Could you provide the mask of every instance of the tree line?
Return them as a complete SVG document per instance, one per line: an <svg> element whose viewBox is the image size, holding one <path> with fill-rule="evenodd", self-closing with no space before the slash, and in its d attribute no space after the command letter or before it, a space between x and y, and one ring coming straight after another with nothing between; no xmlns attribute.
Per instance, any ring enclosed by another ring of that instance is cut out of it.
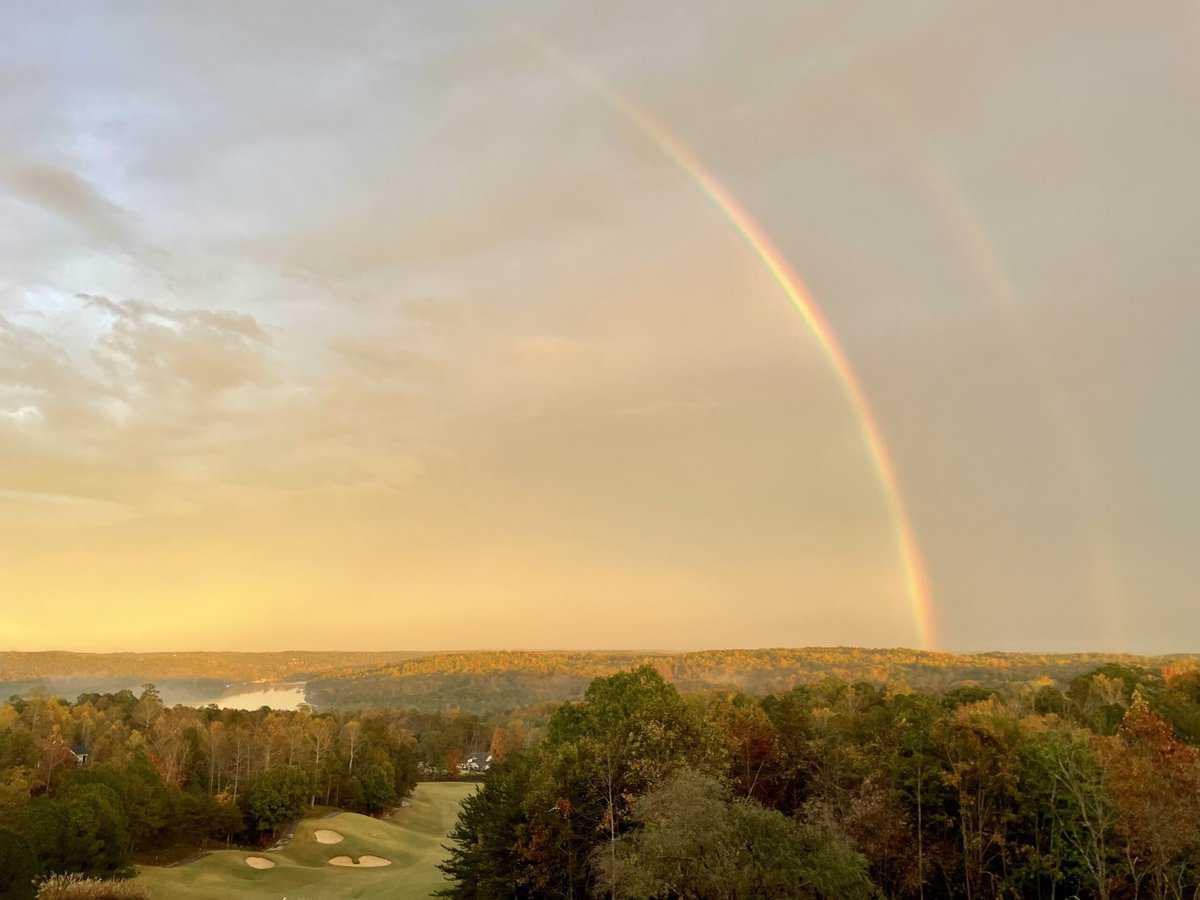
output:
<svg viewBox="0 0 1200 900"><path fill-rule="evenodd" d="M648 653L592 651L498 651L433 654L372 667L363 665L326 671L309 680L306 688L309 701L321 709L382 706L443 711L454 709L485 715L528 705L580 699L591 680L647 664L685 693L726 688L761 696L789 691L796 684L811 684L831 676L847 682L864 681L915 690L942 691L968 680L999 689L1047 679L1062 687L1076 677L1108 663L1153 668L1197 662L1197 657L1142 657L1118 654L986 653L958 654L914 650L837 647L699 651L687 653Z"/></svg>
<svg viewBox="0 0 1200 900"><path fill-rule="evenodd" d="M451 881L443 896L479 900L502 897L763 898L1074 898L1191 898L1200 895L1200 677L1193 667L1162 671L1112 663L1077 676L1068 685L1027 685L1002 691L969 684L942 692L901 690L831 679L762 698L724 690L683 696L652 666L594 679L580 702L563 705L552 715L538 744L509 754L463 807L443 869Z"/></svg>

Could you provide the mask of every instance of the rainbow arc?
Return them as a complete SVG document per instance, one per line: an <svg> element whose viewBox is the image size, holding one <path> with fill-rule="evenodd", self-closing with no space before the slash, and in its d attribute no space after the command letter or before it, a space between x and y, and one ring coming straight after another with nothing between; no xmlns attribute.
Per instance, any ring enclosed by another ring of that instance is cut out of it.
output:
<svg viewBox="0 0 1200 900"><path fill-rule="evenodd" d="M579 65L539 35L525 33L526 39L595 94L646 137L706 195L765 266L792 306L800 313L835 372L856 415L861 436L876 473L894 525L897 548L906 583L906 590L922 648L932 648L936 642L931 593L922 558L893 463L876 417L857 376L834 331L804 283L761 226L702 162L673 132L632 101L608 85L599 75Z"/></svg>

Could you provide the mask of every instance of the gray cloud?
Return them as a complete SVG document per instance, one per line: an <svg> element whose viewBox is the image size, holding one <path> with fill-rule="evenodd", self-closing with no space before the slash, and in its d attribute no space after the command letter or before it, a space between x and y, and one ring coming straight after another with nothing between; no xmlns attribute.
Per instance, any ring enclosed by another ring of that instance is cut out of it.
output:
<svg viewBox="0 0 1200 900"><path fill-rule="evenodd" d="M95 190L93 186L73 172L52 165L27 163L0 169L0 178L9 190L18 197L39 206L81 229L91 240L104 244L122 245L128 238L123 213Z"/></svg>

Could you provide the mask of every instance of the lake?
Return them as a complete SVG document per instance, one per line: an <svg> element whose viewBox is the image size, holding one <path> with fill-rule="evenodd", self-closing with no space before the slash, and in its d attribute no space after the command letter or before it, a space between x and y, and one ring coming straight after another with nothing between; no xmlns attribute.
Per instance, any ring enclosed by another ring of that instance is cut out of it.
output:
<svg viewBox="0 0 1200 900"><path fill-rule="evenodd" d="M191 705L202 706L214 703L223 708L254 710L264 706L281 710L294 710L305 702L305 683L290 683L268 684L261 683L229 685L220 695L196 701Z"/></svg>

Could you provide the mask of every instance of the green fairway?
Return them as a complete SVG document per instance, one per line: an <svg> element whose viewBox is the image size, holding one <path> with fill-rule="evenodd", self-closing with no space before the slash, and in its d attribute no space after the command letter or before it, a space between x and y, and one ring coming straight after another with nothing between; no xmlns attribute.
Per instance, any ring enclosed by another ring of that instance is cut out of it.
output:
<svg viewBox="0 0 1200 900"><path fill-rule="evenodd" d="M155 900L214 898L274 898L290 900L322 900L328 898L424 898L445 884L437 865L446 856L442 846L456 818L460 803L476 786L472 784L450 783L419 783L408 806L385 820L344 812L329 818L303 820L289 844L283 850L254 853L243 851L217 851L191 863L173 867L143 867L136 882L149 888ZM329 865L330 858L348 856L355 860L367 854L392 861L390 866L374 868L352 868ZM321 828L339 833L345 839L335 844L318 843L313 833ZM245 863L248 856L261 856L276 863L272 869L254 869Z"/></svg>

